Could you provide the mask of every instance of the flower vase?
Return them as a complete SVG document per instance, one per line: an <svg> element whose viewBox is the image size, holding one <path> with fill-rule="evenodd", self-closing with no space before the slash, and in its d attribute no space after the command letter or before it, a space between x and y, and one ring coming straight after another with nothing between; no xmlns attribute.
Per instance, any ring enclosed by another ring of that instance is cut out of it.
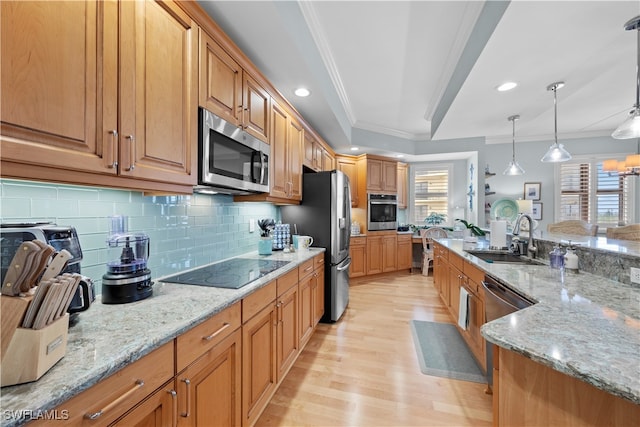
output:
<svg viewBox="0 0 640 427"><path fill-rule="evenodd" d="M272 246L273 242L271 237L261 237L259 241L258 242L258 251L259 255L268 255L272 254Z"/></svg>

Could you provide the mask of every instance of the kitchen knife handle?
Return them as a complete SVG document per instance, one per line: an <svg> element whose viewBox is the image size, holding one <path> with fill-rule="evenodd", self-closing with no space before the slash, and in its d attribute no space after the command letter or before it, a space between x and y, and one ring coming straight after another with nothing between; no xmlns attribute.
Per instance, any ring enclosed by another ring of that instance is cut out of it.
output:
<svg viewBox="0 0 640 427"><path fill-rule="evenodd" d="M89 413L85 414L84 418L94 420L98 418L107 412L127 398L132 394L139 390L145 384L143 380L138 379L133 387L129 390L108 404L100 410L94 413Z"/></svg>
<svg viewBox="0 0 640 427"><path fill-rule="evenodd" d="M127 135L125 138L130 141L131 145L130 154L130 167L125 170L127 171L132 171L135 169L136 151L136 146L135 139L134 135Z"/></svg>
<svg viewBox="0 0 640 427"><path fill-rule="evenodd" d="M206 341L210 341L215 337L221 333L223 331L229 327L230 327L230 323L225 322L220 328L211 334L202 338L202 339Z"/></svg>
<svg viewBox="0 0 640 427"><path fill-rule="evenodd" d="M181 412L181 416L186 418L190 416L191 398L191 381L187 378L185 379L180 380L185 383L186 387L186 407L187 405L186 412Z"/></svg>
<svg viewBox="0 0 640 427"><path fill-rule="evenodd" d="M112 135L111 142L111 146L109 150L107 151L111 154L109 159L110 163L107 167L110 168L117 168L118 164L116 157L114 154L114 150L117 144L118 136L118 131L116 130L111 130L107 132Z"/></svg>

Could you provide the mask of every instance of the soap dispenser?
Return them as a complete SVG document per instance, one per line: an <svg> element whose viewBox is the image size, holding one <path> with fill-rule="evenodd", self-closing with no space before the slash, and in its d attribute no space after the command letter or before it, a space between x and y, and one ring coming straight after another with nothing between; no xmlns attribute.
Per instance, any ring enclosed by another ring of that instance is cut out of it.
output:
<svg viewBox="0 0 640 427"><path fill-rule="evenodd" d="M576 248L570 244L570 246L568 247L564 256L565 269L571 272L577 273L579 269L578 265L579 259L575 252Z"/></svg>
<svg viewBox="0 0 640 427"><path fill-rule="evenodd" d="M561 251L559 245L556 245L553 250L549 253L550 267L553 269L563 269L564 267L564 255Z"/></svg>

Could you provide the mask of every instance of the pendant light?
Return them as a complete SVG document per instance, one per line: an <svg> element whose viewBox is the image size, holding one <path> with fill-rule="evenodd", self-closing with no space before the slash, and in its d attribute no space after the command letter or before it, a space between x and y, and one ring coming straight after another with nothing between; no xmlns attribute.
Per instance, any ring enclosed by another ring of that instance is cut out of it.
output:
<svg viewBox="0 0 640 427"><path fill-rule="evenodd" d="M525 172L516 160L515 155L515 121L521 117L518 115L513 115L508 117L508 121L512 121L512 129L513 129L512 133L513 137L512 142L512 159L507 168L504 170L503 175L523 175Z"/></svg>
<svg viewBox="0 0 640 427"><path fill-rule="evenodd" d="M554 136L555 140L541 160L543 162L564 162L569 160L572 158L569 152L564 148L563 144L558 144L557 137L557 89L564 87L564 82L556 82L551 84L547 88L548 91L553 91L554 95Z"/></svg>
<svg viewBox="0 0 640 427"><path fill-rule="evenodd" d="M612 133L612 137L616 139L621 139L640 138L640 15L628 21L624 26L625 30L637 30L637 65L636 88L636 101L628 118Z"/></svg>
<svg viewBox="0 0 640 427"><path fill-rule="evenodd" d="M602 171L607 172L617 172L619 176L640 176L640 138L637 139L637 149L636 154L627 155L625 161L620 161L613 159L608 159L603 161Z"/></svg>

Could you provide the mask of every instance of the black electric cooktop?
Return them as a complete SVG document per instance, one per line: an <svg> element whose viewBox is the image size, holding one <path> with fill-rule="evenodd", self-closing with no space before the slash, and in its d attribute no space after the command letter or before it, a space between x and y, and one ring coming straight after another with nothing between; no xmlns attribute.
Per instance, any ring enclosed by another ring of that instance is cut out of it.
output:
<svg viewBox="0 0 640 427"><path fill-rule="evenodd" d="M165 278L160 281L164 282L177 283L181 284L237 289L242 287L289 263L291 261L285 261L262 259L253 259L235 258Z"/></svg>

